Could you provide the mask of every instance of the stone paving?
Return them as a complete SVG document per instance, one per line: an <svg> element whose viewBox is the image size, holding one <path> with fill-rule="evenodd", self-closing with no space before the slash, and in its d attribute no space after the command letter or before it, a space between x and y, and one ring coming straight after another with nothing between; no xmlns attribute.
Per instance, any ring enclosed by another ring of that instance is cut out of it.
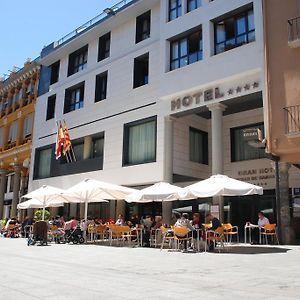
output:
<svg viewBox="0 0 300 300"><path fill-rule="evenodd" d="M293 246L282 247L274 249L267 247L236 247L231 249L226 253L186 253L163 251L157 249L141 248L112 247L95 245L67 245L33 246L27 247L25 239L8 239L0 238L0 266L1 270L0 291L0 300L17 299L21 300L34 299L134 299L256 299L300 299L300 247Z"/></svg>

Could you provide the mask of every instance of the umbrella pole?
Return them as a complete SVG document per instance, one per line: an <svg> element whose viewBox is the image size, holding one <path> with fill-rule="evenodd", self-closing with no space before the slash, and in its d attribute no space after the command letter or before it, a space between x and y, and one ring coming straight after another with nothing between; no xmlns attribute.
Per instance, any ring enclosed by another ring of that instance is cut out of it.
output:
<svg viewBox="0 0 300 300"><path fill-rule="evenodd" d="M42 217L42 221L46 220L45 219L45 204L43 204Z"/></svg>
<svg viewBox="0 0 300 300"><path fill-rule="evenodd" d="M85 225L87 225L87 221L88 209L88 202L86 198L85 205L85 210L84 215ZM86 230L84 230L84 237L86 243L87 241ZM87 230L87 226L85 226L86 228Z"/></svg>

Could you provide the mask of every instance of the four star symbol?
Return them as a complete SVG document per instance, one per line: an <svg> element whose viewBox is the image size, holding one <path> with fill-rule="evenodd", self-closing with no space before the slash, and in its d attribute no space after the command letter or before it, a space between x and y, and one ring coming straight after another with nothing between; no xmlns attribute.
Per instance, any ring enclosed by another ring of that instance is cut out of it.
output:
<svg viewBox="0 0 300 300"><path fill-rule="evenodd" d="M242 89L239 85L236 89L236 92L239 93L243 90Z"/></svg>

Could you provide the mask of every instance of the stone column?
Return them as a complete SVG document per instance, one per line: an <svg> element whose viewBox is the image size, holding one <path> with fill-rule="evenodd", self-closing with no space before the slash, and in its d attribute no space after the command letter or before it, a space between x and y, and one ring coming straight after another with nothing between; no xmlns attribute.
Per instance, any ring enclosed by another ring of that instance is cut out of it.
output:
<svg viewBox="0 0 300 300"><path fill-rule="evenodd" d="M118 202L114 200L110 200L109 203L109 216L107 217L114 219L116 219L116 202Z"/></svg>
<svg viewBox="0 0 300 300"><path fill-rule="evenodd" d="M211 113L211 126L212 146L211 144L212 150L212 175L223 174L223 164L224 166L223 157L224 150L223 143L223 112L226 108L226 106L220 103L216 103L207 106ZM213 204L219 204L219 209L220 221L224 223L224 200L223 196L213 197Z"/></svg>
<svg viewBox="0 0 300 300"><path fill-rule="evenodd" d="M126 208L126 204L125 200L116 200L116 219L117 219L119 214L122 214L124 217L125 219Z"/></svg>
<svg viewBox="0 0 300 300"><path fill-rule="evenodd" d="M0 169L0 179L1 177L0 186L0 219L2 219L4 214L4 197L6 192L7 184L7 170L3 169Z"/></svg>
<svg viewBox="0 0 300 300"><path fill-rule="evenodd" d="M167 116L166 118L165 116L164 129L164 175L163 177L165 182L173 183L173 118L169 116ZM168 224L170 224L172 219L172 211L173 203L171 202L163 202L162 205L162 213L163 223Z"/></svg>
<svg viewBox="0 0 300 300"><path fill-rule="evenodd" d="M21 166L16 164L15 166L14 164L14 170L15 172L13 186L13 195L11 213L11 217L17 217L17 205L19 202L20 181L21 175Z"/></svg>
<svg viewBox="0 0 300 300"><path fill-rule="evenodd" d="M292 229L291 218L290 202L289 193L289 172L290 164L282 162L280 162L279 165L279 178L280 200L280 215L281 233L281 237L283 244L293 244L295 236L293 228Z"/></svg>
<svg viewBox="0 0 300 300"><path fill-rule="evenodd" d="M28 178L25 172L21 172L20 189L20 194L19 192L20 197L24 195L26 193L27 187L27 178ZM25 210L19 210L18 213L18 220L22 220L21 221L25 218L25 215L28 215L28 209L25 213ZM21 197L19 200L19 203L21 203Z"/></svg>
<svg viewBox="0 0 300 300"><path fill-rule="evenodd" d="M90 136L86 136L85 138L84 136L84 141L83 158L85 160L91 158L92 148L92 137Z"/></svg>

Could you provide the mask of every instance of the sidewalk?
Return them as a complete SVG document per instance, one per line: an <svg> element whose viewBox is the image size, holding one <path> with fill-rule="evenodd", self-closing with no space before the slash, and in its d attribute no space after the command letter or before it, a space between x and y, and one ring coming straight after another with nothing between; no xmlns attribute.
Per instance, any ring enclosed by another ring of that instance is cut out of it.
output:
<svg viewBox="0 0 300 300"><path fill-rule="evenodd" d="M89 245L66 245L34 246L28 247L24 239L2 239L0 241L0 256L1 278L0 284L1 298L7 300L14 299L73 299L156 299L256 299L299 299L300 291L300 247L263 247L267 253L262 253L261 247L253 247L258 249L252 254L248 254L251 247L239 247L226 253L180 253L163 250L144 248L124 248Z"/></svg>

